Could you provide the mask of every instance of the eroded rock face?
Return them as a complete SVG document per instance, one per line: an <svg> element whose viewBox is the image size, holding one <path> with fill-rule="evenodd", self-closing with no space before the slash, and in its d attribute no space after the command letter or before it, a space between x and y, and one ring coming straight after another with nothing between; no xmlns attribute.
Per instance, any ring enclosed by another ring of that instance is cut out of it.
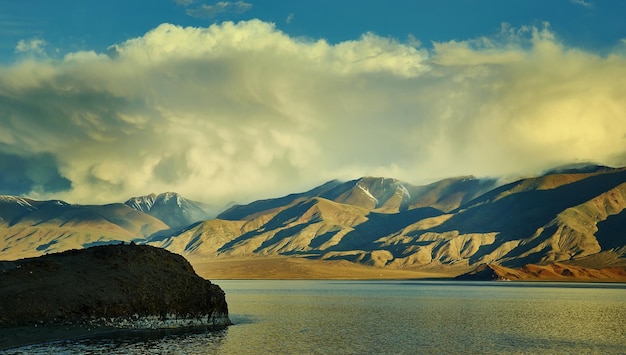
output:
<svg viewBox="0 0 626 355"><path fill-rule="evenodd" d="M231 325L224 293L219 286L197 275L188 261L181 256L156 247L133 245L110 245L46 255L40 257L0 263L0 327L40 324L82 324L147 329L205 325L210 327Z"/></svg>

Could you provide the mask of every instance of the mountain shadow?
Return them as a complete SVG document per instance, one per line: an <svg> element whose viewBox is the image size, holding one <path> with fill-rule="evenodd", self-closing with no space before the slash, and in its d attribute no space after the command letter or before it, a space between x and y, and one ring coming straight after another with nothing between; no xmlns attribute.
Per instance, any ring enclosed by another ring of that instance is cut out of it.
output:
<svg viewBox="0 0 626 355"><path fill-rule="evenodd" d="M305 213L318 202L314 199L303 201L291 207L285 209L277 214L271 219L263 225L261 229L266 231L280 228L292 222L297 220L302 217Z"/></svg>
<svg viewBox="0 0 626 355"><path fill-rule="evenodd" d="M597 175L549 190L538 190L524 191L509 195L491 203L476 205L456 214L442 224L431 229L430 231L441 233L452 230L458 230L460 234L499 232L500 242L529 237L540 227L545 225L567 208L579 205L621 184L626 182L626 171L618 171L620 172Z"/></svg>
<svg viewBox="0 0 626 355"><path fill-rule="evenodd" d="M537 247L547 239L558 231L558 226L550 226L542 231L540 235L527 243L522 243L501 257L505 259L509 256L513 256L513 260L505 260L502 264L503 266L512 267L521 267L528 264L539 262L543 255L540 250L520 258L519 256ZM496 249L499 245L493 247L493 245L489 245L485 250L479 249L479 255L485 255Z"/></svg>
<svg viewBox="0 0 626 355"><path fill-rule="evenodd" d="M617 214L610 216L604 221L597 223L598 231L595 236L603 250L609 250L624 247L626 244L626 209Z"/></svg>
<svg viewBox="0 0 626 355"><path fill-rule="evenodd" d="M438 216L444 214L440 210L430 207L418 208L398 213L392 214L378 213L372 212L367 215L368 219L367 221L354 227L354 230L345 235L338 244L328 249L330 251L345 251L358 249L362 250L371 251L376 249L374 242L380 238L403 229L408 226L422 219Z"/></svg>
<svg viewBox="0 0 626 355"><path fill-rule="evenodd" d="M267 240L262 243L253 253L259 253L264 249L280 243L283 239L289 238L296 235L304 229L308 225L303 223L303 224L296 225L282 230L274 234L274 236Z"/></svg>

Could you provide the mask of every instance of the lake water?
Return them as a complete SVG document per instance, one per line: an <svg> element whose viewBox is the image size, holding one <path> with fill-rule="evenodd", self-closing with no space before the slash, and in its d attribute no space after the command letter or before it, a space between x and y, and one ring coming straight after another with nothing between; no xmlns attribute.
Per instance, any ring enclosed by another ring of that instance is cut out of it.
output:
<svg viewBox="0 0 626 355"><path fill-rule="evenodd" d="M231 319L236 325L217 332L135 333L74 341L68 341L20 348L16 352L54 354L114 353L119 354L414 354L500 353L505 354L626 354L626 284L597 284L407 281L214 281L226 291Z"/></svg>

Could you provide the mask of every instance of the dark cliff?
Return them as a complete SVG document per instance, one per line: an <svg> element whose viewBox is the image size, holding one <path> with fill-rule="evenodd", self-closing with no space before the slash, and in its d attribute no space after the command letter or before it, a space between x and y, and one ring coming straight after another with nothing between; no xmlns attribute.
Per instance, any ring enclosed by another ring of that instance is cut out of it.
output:
<svg viewBox="0 0 626 355"><path fill-rule="evenodd" d="M224 292L217 286L197 275L188 261L181 256L159 248L134 245L110 245L46 255L40 257L0 263L0 327L24 326L35 324L79 324L102 325L131 328L156 328L192 325L224 326L230 324Z"/></svg>

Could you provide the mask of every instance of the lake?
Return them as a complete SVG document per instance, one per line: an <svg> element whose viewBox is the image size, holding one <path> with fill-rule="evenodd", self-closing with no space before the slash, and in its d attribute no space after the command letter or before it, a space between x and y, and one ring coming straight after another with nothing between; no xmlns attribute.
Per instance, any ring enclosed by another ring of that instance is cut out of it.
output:
<svg viewBox="0 0 626 355"><path fill-rule="evenodd" d="M126 333L122 335L61 342L25 347L8 353L53 354L111 353L120 354L154 353L197 354L429 354L489 353L518 354L548 353L553 354L626 354L626 284L482 282L418 281L247 281L223 280L215 282L225 290L233 326L217 332L197 331L192 332Z"/></svg>

